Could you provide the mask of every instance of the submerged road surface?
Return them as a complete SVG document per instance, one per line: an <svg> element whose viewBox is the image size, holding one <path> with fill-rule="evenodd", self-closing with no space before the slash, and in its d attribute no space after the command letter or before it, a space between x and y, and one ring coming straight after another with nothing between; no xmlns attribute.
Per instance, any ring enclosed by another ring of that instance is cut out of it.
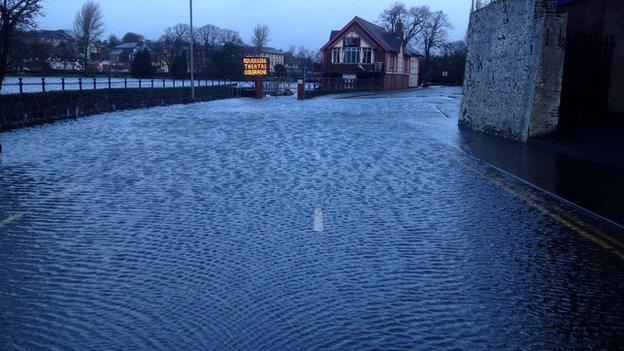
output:
<svg viewBox="0 0 624 351"><path fill-rule="evenodd" d="M616 349L624 338L624 260L573 226L531 202L518 183L513 191L481 163L460 150L455 120L460 98L458 89L432 89L413 92L342 99L327 97L301 102L288 98L256 100L242 99L114 113L0 134L5 150L0 156L0 350L482 350Z"/></svg>

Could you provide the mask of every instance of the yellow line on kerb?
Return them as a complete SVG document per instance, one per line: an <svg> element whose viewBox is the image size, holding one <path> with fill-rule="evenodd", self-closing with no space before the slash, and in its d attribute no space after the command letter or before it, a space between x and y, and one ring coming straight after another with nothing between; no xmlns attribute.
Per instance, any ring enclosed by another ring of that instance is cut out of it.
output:
<svg viewBox="0 0 624 351"><path fill-rule="evenodd" d="M456 161L468 169L490 181L494 182L511 195L528 204L541 213L548 216L564 226L570 228L583 237L591 241L606 250L624 259L624 243L611 235L601 230L594 227L579 217L565 210L560 206L554 203L549 204L544 198L529 194L519 186L501 176L490 174L471 165L467 162L457 159ZM507 172L491 165L484 163L489 167L497 171L508 174ZM471 158L483 162L470 154ZM543 190L537 186L536 188Z"/></svg>

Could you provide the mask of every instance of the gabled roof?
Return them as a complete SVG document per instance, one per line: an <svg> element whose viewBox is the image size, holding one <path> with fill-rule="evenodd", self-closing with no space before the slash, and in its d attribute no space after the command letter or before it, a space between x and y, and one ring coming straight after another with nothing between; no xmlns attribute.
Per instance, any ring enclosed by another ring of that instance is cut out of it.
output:
<svg viewBox="0 0 624 351"><path fill-rule="evenodd" d="M339 30L332 30L330 36L330 41L332 40L342 32Z"/></svg>
<svg viewBox="0 0 624 351"><path fill-rule="evenodd" d="M124 49L115 49L109 52L110 55L120 55L126 50Z"/></svg>
<svg viewBox="0 0 624 351"><path fill-rule="evenodd" d="M403 43L402 37L396 33L388 31L382 27L357 16L341 30L335 30L331 32L330 38L329 42L320 50L324 50L332 45L344 34L345 34L351 29L353 25L357 25L381 47L388 51L399 52Z"/></svg>
<svg viewBox="0 0 624 351"><path fill-rule="evenodd" d="M278 49L271 47L264 47L262 50L261 54L272 54L279 55L284 54L284 50ZM257 48L249 45L245 45L244 47L246 52L251 53L257 52Z"/></svg>
<svg viewBox="0 0 624 351"><path fill-rule="evenodd" d="M133 49L138 46L142 44L141 43L135 42L127 42L129 43L124 43L119 45L114 48L116 49Z"/></svg>

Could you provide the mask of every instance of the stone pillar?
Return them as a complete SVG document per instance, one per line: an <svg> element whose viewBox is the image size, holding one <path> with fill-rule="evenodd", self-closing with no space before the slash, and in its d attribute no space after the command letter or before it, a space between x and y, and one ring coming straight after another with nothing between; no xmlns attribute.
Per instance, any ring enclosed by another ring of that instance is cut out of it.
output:
<svg viewBox="0 0 624 351"><path fill-rule="evenodd" d="M258 99L263 99L264 95L264 78L262 77L257 77L255 80L255 98Z"/></svg>
<svg viewBox="0 0 624 351"><path fill-rule="evenodd" d="M300 100L305 100L305 84L303 79L299 79L298 81L297 88L297 98Z"/></svg>
<svg viewBox="0 0 624 351"><path fill-rule="evenodd" d="M500 0L472 13L467 37L468 53L464 86L464 95L459 124L461 126L525 142L530 137L555 131L557 127L564 59L567 16L558 12L553 0Z"/></svg>

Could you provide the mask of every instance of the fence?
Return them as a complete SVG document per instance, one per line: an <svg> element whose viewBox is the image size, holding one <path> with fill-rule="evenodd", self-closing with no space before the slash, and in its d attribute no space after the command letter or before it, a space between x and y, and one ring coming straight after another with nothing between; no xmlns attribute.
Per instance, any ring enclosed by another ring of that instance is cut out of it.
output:
<svg viewBox="0 0 624 351"><path fill-rule="evenodd" d="M312 78L305 81L305 91L327 91L331 92L344 91L358 91L379 90L383 88L383 82L379 79L354 79L332 78Z"/></svg>
<svg viewBox="0 0 624 351"><path fill-rule="evenodd" d="M54 91L63 91L109 89L163 88L182 88L191 86L191 80L185 79L142 79L120 78L60 78L48 77L36 78L8 77L0 87L0 94L12 94L35 93ZM195 79L195 87L216 86L227 86L248 84L248 82L242 82L229 80Z"/></svg>
<svg viewBox="0 0 624 351"><path fill-rule="evenodd" d="M370 91L383 90L383 81L377 78L367 79L354 79L332 78L313 78L305 80L304 86L306 98L309 98L322 95L344 93L363 91Z"/></svg>

